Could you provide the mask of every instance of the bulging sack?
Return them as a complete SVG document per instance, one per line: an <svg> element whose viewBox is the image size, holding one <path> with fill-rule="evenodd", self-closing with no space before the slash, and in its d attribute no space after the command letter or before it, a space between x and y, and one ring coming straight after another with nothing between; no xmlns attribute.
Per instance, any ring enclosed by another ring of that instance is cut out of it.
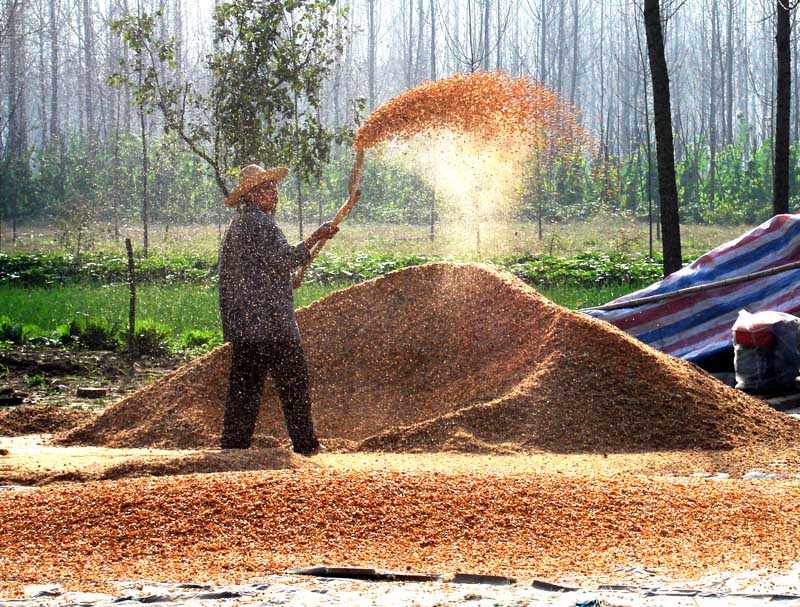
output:
<svg viewBox="0 0 800 607"><path fill-rule="evenodd" d="M752 314L742 309L732 329L734 340L734 362L737 382L736 388L748 391L761 392L777 391L793 388L800 369L800 348L797 343L800 336L800 318L783 312L767 311Z"/></svg>

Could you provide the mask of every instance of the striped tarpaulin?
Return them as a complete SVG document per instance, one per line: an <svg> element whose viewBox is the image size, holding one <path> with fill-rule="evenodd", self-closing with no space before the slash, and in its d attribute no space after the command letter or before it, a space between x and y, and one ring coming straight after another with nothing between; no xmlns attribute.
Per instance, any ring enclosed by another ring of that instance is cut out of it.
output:
<svg viewBox="0 0 800 607"><path fill-rule="evenodd" d="M587 314L611 323L645 343L663 352L685 359L695 361L720 352L732 346L732 327L740 310L745 309L750 312L769 310L781 311L800 316L800 268L773 275L634 307L606 311L586 310ZM736 277L800 261L800 214L776 216L747 233L707 253L689 265L655 284L610 302L615 303L656 295Z"/></svg>

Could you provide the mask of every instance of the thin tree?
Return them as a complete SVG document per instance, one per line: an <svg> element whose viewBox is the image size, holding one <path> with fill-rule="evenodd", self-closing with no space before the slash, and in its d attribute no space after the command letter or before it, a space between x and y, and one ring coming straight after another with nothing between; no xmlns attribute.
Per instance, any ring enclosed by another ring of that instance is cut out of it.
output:
<svg viewBox="0 0 800 607"><path fill-rule="evenodd" d="M430 80L433 81L437 79L436 60L436 19L435 0L430 0L429 6L430 16Z"/></svg>
<svg viewBox="0 0 800 607"><path fill-rule="evenodd" d="M733 99L734 95L733 90L734 74L734 41L733 36L734 30L735 10L735 0L727 0L727 19L725 69L726 88L725 97L726 106L725 117L725 134L726 142L730 145L734 143L733 124Z"/></svg>
<svg viewBox="0 0 800 607"><path fill-rule="evenodd" d="M572 38L573 42L572 57L572 66L570 84L570 92L569 96L570 102L574 105L576 102L576 97L578 80L579 62L580 60L578 39L579 41L579 20L580 16L579 5L579 0L572 0Z"/></svg>
<svg viewBox="0 0 800 607"><path fill-rule="evenodd" d="M51 97L50 112L50 145L53 146L57 145L59 134L59 52L58 21L57 0L50 0L49 28L50 40L50 66L51 74L50 93Z"/></svg>
<svg viewBox="0 0 800 607"><path fill-rule="evenodd" d="M83 16L84 54L85 82L84 80L85 92L85 108L87 139L93 144L96 143L95 104L95 82L96 78L95 63L94 36L92 15L90 8L89 0L83 0Z"/></svg>
<svg viewBox="0 0 800 607"><path fill-rule="evenodd" d="M48 123L48 119L47 112L48 108L47 97L47 71L45 67L46 63L45 57L46 55L46 31L47 33L45 3L40 2L38 6L37 22L38 56L39 98L38 106L39 108L39 121L42 126L40 130L40 136L41 148L46 148L48 141L48 135L45 127Z"/></svg>
<svg viewBox="0 0 800 607"><path fill-rule="evenodd" d="M773 180L773 214L789 213L790 138L791 86L791 10L795 5L790 5L788 0L777 0L776 7L777 28L776 33L777 83L775 121L774 169Z"/></svg>
<svg viewBox="0 0 800 607"><path fill-rule="evenodd" d="M7 126L8 130L3 168L2 184L9 198L12 228L12 242L17 243L17 225L22 188L24 184L25 166L26 131L25 106L23 95L24 88L19 82L20 54L24 54L24 38L21 32L25 6L17 0L6 0L6 12L5 37L8 41L7 74L8 111Z"/></svg>
<svg viewBox="0 0 800 607"><path fill-rule="evenodd" d="M653 105L660 200L664 275L668 275L680 269L682 264L678 197L674 161L674 147L671 116L669 78L664 49L664 43L659 0L644 0L644 18L653 91Z"/></svg>
<svg viewBox="0 0 800 607"><path fill-rule="evenodd" d="M708 207L713 210L715 202L717 163L717 140L718 136L717 125L717 54L719 34L718 15L718 5L716 0L712 0L711 15L710 64L709 75L710 79L709 94L709 172L707 192Z"/></svg>
<svg viewBox="0 0 800 607"><path fill-rule="evenodd" d="M453 22L449 25L446 20L442 20L443 31L446 45L459 71L463 66L470 72L478 71L482 66L488 66L492 55L495 51L501 40L508 25L512 6L510 2L502 21L502 27L498 29L500 36L492 44L489 40L487 21L489 14L486 8L488 4L480 0L465 0L466 16L464 26L464 38L460 34L461 26L459 22L458 9L460 3L455 3L456 12Z"/></svg>
<svg viewBox="0 0 800 607"><path fill-rule="evenodd" d="M436 23L435 0L430 0L430 81L436 80ZM434 183L431 189L430 201L429 230L429 238L432 242L435 238L436 208L436 184Z"/></svg>
<svg viewBox="0 0 800 607"><path fill-rule="evenodd" d="M145 64L145 50L138 47L135 51L134 69L136 73L136 82L137 86L136 103L139 121L142 155L141 188L142 188L141 215L143 226L143 255L147 258L149 250L149 225L150 205L148 185L149 162L148 135L145 106L148 102L145 86L145 72L149 69ZM144 14L141 5L141 0L137 0L137 16L141 23Z"/></svg>
<svg viewBox="0 0 800 607"><path fill-rule="evenodd" d="M368 82L368 107L370 111L374 109L376 104L376 55L378 22L376 18L376 4L377 0L367 0L368 36L368 72L367 76Z"/></svg>

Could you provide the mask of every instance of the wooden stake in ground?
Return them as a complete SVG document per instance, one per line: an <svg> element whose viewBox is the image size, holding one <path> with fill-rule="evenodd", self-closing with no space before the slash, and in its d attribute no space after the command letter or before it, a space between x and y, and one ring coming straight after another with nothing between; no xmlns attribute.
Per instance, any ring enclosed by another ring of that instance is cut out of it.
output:
<svg viewBox="0 0 800 607"><path fill-rule="evenodd" d="M349 213L358 201L361 192L358 188L363 171L364 161L364 149L357 150L350 176L348 198L344 204L339 209L331 223L337 226ZM293 280L293 284L294 288L298 288L302 283L305 272L324 246L327 240L320 240L311 251L309 262L298 270Z"/></svg>
<svg viewBox="0 0 800 607"><path fill-rule="evenodd" d="M125 241L128 263L128 284L130 293L129 308L128 346L129 354L134 357L137 357L135 334L136 301L135 278L135 270L132 246L130 238L126 238Z"/></svg>

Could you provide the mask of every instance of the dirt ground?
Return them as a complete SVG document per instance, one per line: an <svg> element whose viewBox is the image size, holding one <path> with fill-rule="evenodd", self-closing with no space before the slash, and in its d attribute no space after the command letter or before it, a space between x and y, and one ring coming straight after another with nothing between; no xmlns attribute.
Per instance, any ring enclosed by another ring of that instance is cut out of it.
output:
<svg viewBox="0 0 800 607"><path fill-rule="evenodd" d="M56 406L82 410L98 410L149 383L186 362L186 358L174 355L154 357L143 357L133 360L122 354L102 351L77 351L61 349L23 346L0 350L0 393L13 393L23 396L23 405ZM80 387L107 388L107 396L97 399L78 398L76 390ZM0 406L0 416L6 407Z"/></svg>

